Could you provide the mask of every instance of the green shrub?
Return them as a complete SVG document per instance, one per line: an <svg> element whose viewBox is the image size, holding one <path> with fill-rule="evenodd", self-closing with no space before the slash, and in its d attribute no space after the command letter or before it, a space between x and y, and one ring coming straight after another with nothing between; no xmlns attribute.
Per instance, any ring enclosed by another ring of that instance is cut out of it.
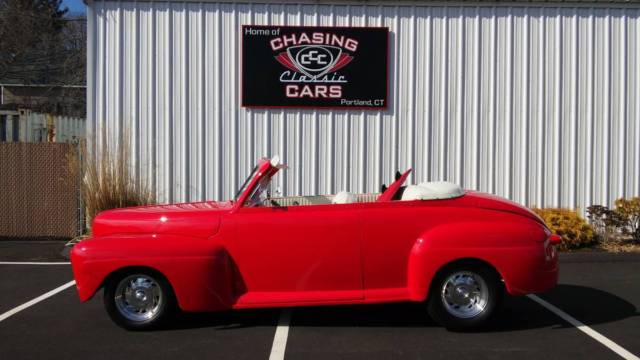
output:
<svg viewBox="0 0 640 360"><path fill-rule="evenodd" d="M575 211L567 209L557 208L548 208L540 209L534 208L533 211L539 215L545 222L552 232L562 237L562 243L558 246L559 250L565 250L581 248L591 246L596 243L596 239L592 226Z"/></svg>

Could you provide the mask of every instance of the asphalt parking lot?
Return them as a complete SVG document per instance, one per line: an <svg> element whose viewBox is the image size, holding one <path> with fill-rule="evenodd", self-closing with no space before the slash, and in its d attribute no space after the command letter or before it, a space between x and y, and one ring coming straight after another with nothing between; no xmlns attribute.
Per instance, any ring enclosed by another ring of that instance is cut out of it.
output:
<svg viewBox="0 0 640 360"><path fill-rule="evenodd" d="M563 358L620 359L615 349L626 351L622 357L633 359L640 354L640 254L618 255L595 253L563 254L560 283L557 288L539 297L580 322L605 339L600 342L528 297L508 298L490 327L475 333L452 333L434 324L419 304L393 304L369 306L352 306L258 310L203 314L182 314L164 329L147 332L128 332L114 325L103 311L101 293L87 303L81 305L72 286L9 316L4 315L35 298L72 281L70 265L19 264L0 262L0 356L4 359L66 358L165 358L266 359L283 355L287 359L477 359L516 358L520 359ZM281 314L290 315L289 328L277 324L286 325Z"/></svg>

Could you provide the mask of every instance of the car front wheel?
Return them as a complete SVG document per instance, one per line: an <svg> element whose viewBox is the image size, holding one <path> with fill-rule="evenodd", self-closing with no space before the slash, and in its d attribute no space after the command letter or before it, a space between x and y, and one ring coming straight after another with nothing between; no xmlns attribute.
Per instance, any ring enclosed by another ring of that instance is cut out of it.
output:
<svg viewBox="0 0 640 360"><path fill-rule="evenodd" d="M104 291L104 301L107 312L113 321L122 327L132 330L140 330L154 328L168 317L174 306L173 295L170 285L162 276L144 271L137 271L123 274L119 276L114 276L107 280Z"/></svg>
<svg viewBox="0 0 640 360"><path fill-rule="evenodd" d="M462 331L475 329L485 324L495 310L503 295L503 291L499 277L493 269L480 265L473 264L451 267L440 272L435 278L427 306L430 316L439 323L449 329Z"/></svg>

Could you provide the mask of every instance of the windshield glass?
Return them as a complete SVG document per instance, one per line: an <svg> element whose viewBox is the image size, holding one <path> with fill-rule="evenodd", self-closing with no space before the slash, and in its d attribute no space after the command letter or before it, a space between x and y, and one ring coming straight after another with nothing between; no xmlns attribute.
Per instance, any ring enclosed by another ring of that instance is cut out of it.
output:
<svg viewBox="0 0 640 360"><path fill-rule="evenodd" d="M245 202L244 207L255 207L262 206L266 204L270 197L270 193L269 189L271 181L271 177L266 176L261 179Z"/></svg>
<svg viewBox="0 0 640 360"><path fill-rule="evenodd" d="M234 198L234 202L237 202L241 194L245 191L251 180L255 175L258 169L258 165L255 165L250 174L246 179L236 194Z"/></svg>

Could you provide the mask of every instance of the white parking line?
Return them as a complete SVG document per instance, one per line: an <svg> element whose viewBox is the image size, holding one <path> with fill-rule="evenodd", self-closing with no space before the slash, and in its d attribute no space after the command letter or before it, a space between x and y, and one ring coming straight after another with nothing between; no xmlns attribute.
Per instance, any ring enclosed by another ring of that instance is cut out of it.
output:
<svg viewBox="0 0 640 360"><path fill-rule="evenodd" d="M75 280L73 280L48 292L33 299L6 312L0 315L0 322L5 320L21 311L26 309L64 290L74 285L75 285Z"/></svg>
<svg viewBox="0 0 640 360"><path fill-rule="evenodd" d="M71 263L69 262L0 262L0 265L68 265Z"/></svg>
<svg viewBox="0 0 640 360"><path fill-rule="evenodd" d="M526 296L549 310L578 329L608 348L623 358L629 360L640 360L640 358L630 352L611 340L569 315L550 303L535 295L531 294Z"/></svg>
<svg viewBox="0 0 640 360"><path fill-rule="evenodd" d="M291 309L283 309L281 312L277 327L274 338L270 355L268 360L283 360L284 358L286 346L288 335L291 316Z"/></svg>

